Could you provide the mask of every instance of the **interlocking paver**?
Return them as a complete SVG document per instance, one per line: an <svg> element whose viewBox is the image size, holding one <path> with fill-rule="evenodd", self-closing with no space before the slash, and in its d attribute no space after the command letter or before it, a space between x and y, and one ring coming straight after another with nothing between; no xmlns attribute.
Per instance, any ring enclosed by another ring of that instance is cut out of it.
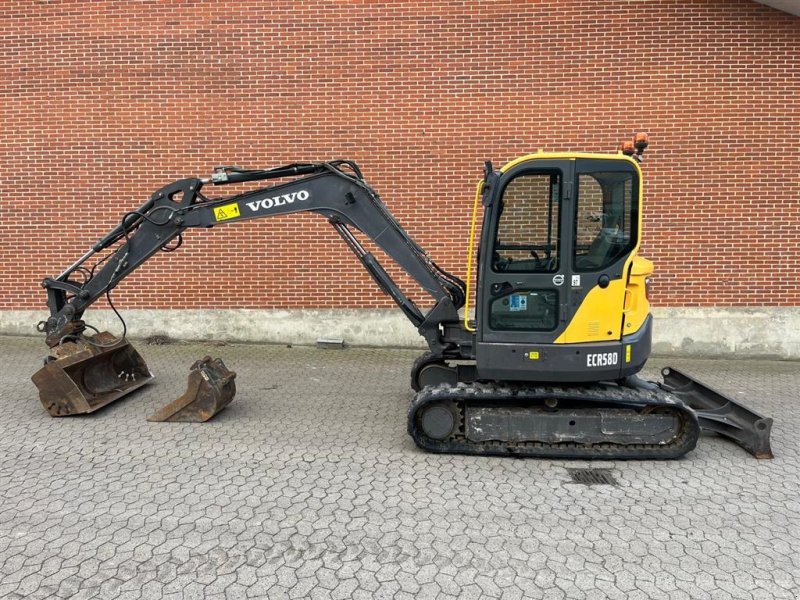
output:
<svg viewBox="0 0 800 600"><path fill-rule="evenodd" d="M614 472L620 487L569 484L565 467L585 466L584 462L427 455L417 450L405 433L405 413L409 400L408 371L417 351L396 349L325 350L280 346L179 344L160 346L137 345L156 374L157 383L91 416L52 420L41 407L28 377L39 367L44 345L36 338L0 337L0 402L5 422L0 444L0 592L1 598L405 598L792 598L800 598L800 419L793 405L800 385L800 365L792 362L652 360L646 374L654 378L666 363L682 368L776 418L773 434L774 461L757 461L724 440L704 436L695 452L674 462L596 462ZM207 424L147 424L144 417L183 392L190 363L206 354L220 356L238 375L236 401Z"/></svg>

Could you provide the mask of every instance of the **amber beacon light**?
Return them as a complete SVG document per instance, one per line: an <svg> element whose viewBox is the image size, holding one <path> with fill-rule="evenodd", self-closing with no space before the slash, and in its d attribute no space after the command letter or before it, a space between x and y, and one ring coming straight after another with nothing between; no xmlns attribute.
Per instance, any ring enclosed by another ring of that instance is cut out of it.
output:
<svg viewBox="0 0 800 600"><path fill-rule="evenodd" d="M622 141L618 147L618 151L641 162L643 153L649 144L649 138L647 133L641 132L635 134L632 140Z"/></svg>

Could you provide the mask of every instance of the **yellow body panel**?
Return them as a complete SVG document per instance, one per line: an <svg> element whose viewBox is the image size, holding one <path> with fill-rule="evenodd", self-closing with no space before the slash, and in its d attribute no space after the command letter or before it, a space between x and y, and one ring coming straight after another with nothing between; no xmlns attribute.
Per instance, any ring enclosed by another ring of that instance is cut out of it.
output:
<svg viewBox="0 0 800 600"><path fill-rule="evenodd" d="M646 293L646 281L654 272L653 262L645 258L636 256L633 260L626 292L624 311L625 318L624 322L623 335L634 333L643 325L645 320L650 313L650 305Z"/></svg>
<svg viewBox="0 0 800 600"><path fill-rule="evenodd" d="M619 339L622 320L622 309L626 291L624 278L611 281L605 289L596 286L589 291L567 327L554 342L558 344L611 341Z"/></svg>
<svg viewBox="0 0 800 600"><path fill-rule="evenodd" d="M623 273L630 273L626 286L625 278L612 280L607 288L594 287L586 296L568 326L554 342L560 344L605 341L615 340L638 331L650 313L650 305L646 295L646 280L653 274L653 264L650 260L632 254L626 263Z"/></svg>

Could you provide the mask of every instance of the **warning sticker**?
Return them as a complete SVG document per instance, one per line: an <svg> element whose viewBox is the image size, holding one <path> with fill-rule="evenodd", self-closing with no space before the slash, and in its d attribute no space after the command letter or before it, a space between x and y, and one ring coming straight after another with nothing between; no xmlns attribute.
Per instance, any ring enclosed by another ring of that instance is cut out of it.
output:
<svg viewBox="0 0 800 600"><path fill-rule="evenodd" d="M230 204L214 208L214 215L216 221L224 221L241 216L240 215L239 207L237 203Z"/></svg>
<svg viewBox="0 0 800 600"><path fill-rule="evenodd" d="M516 294L512 294L509 298L510 299L509 310L510 312L527 311L527 298L523 295Z"/></svg>

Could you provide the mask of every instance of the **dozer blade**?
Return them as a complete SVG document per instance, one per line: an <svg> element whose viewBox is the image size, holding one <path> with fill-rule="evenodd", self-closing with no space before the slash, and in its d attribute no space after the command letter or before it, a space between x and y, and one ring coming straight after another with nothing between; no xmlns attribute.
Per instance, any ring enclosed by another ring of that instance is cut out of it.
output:
<svg viewBox="0 0 800 600"><path fill-rule="evenodd" d="M764 416L716 390L705 385L676 369L668 367L661 370L664 381L662 387L679 398L696 412L702 429L714 432L731 440L758 459L773 459L770 442L770 436L773 420Z"/></svg>
<svg viewBox="0 0 800 600"><path fill-rule="evenodd" d="M228 405L234 398L236 392L235 381L236 373L228 370L220 358L212 360L209 355L193 364L190 370L186 392L176 399L163 407L146 419L152 422L206 422Z"/></svg>
<svg viewBox="0 0 800 600"><path fill-rule="evenodd" d="M38 389L42 405L53 417L90 413L120 398L150 382L154 378L142 358L126 339L118 339L107 331L77 342L67 342L54 348L44 367L32 375L32 380Z"/></svg>

